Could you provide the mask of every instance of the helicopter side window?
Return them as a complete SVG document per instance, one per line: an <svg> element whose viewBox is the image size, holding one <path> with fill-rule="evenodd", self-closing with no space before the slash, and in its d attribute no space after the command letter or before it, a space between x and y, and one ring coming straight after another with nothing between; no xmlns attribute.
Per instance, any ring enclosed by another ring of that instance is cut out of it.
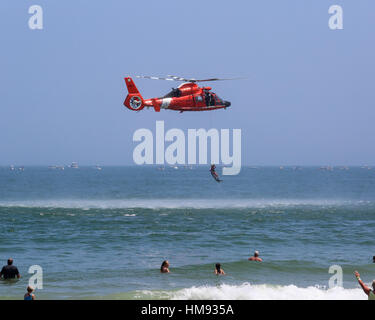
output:
<svg viewBox="0 0 375 320"><path fill-rule="evenodd" d="M211 96L211 94L207 91L205 91L205 102L206 106L210 106Z"/></svg>
<svg viewBox="0 0 375 320"><path fill-rule="evenodd" d="M209 101L208 105L210 106L214 106L215 104L215 98L213 94L211 94L213 93L209 94Z"/></svg>
<svg viewBox="0 0 375 320"><path fill-rule="evenodd" d="M195 97L195 101L198 102L202 102L203 100L202 96L199 95Z"/></svg>
<svg viewBox="0 0 375 320"><path fill-rule="evenodd" d="M207 91L205 91L204 96L206 106L215 106L215 96L214 94Z"/></svg>

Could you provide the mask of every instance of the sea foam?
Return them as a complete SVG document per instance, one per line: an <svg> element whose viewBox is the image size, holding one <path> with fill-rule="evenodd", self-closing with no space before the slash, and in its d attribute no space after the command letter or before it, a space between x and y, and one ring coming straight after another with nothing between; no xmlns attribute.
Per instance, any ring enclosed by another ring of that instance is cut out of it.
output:
<svg viewBox="0 0 375 320"><path fill-rule="evenodd" d="M92 200L65 199L63 200L58 199L56 200L35 200L13 201L0 201L0 207L60 208L95 209L118 209L137 208L156 209L160 208L173 209L183 208L206 209L245 208L282 208L308 206L326 207L347 206L357 206L375 204L370 202L364 201L338 200L312 199L223 199L219 200L215 199L114 199Z"/></svg>
<svg viewBox="0 0 375 320"><path fill-rule="evenodd" d="M293 285L282 286L260 285L252 285L248 283L240 285L203 286L182 289L172 293L169 293L169 298L176 300L224 300L228 299L233 300L366 300L367 297L360 288L351 289L346 289L339 287L328 289L324 289L312 286L304 288Z"/></svg>

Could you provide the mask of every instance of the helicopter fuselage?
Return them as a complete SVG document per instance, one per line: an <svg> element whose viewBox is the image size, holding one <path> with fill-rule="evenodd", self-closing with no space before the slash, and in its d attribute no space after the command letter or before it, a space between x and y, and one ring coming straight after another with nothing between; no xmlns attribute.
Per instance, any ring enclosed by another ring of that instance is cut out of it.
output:
<svg viewBox="0 0 375 320"><path fill-rule="evenodd" d="M178 88L174 89L166 95L158 98L144 99L142 97L135 86L133 80L128 76L125 80L129 93L124 102L124 105L128 108L135 111L139 111L146 107L153 107L158 112L162 109L168 109L182 112L187 111L207 111L226 108L230 106L230 102L222 100L221 98L211 91L211 87L199 87L195 82L188 82L181 84Z"/></svg>

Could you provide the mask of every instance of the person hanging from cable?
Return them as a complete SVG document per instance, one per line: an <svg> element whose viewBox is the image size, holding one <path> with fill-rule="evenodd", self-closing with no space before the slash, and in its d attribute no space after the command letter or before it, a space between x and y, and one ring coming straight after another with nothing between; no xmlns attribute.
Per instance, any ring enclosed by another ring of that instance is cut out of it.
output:
<svg viewBox="0 0 375 320"><path fill-rule="evenodd" d="M216 168L215 164L212 164L210 170L212 176L217 182L221 182L222 180L221 181L217 173L216 172Z"/></svg>

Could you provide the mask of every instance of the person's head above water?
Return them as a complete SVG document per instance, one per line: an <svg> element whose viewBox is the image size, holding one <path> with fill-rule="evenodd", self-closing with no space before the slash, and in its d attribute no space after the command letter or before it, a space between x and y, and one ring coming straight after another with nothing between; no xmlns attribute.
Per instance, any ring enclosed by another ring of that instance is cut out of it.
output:
<svg viewBox="0 0 375 320"><path fill-rule="evenodd" d="M259 257L259 251L256 250L256 252L255 250L253 256L249 257L248 259L249 261L253 261L262 262L263 261L262 258Z"/></svg>
<svg viewBox="0 0 375 320"><path fill-rule="evenodd" d="M169 262L168 260L164 260L162 263L161 268L160 267L161 272L168 270L169 266Z"/></svg>
<svg viewBox="0 0 375 320"><path fill-rule="evenodd" d="M27 289L27 291L29 294L33 292L34 290L34 288L30 286L28 286Z"/></svg>
<svg viewBox="0 0 375 320"><path fill-rule="evenodd" d="M11 258L10 257L7 261L8 266L9 265L12 265L13 263L13 259Z"/></svg>
<svg viewBox="0 0 375 320"><path fill-rule="evenodd" d="M220 263L216 263L215 267L218 272L220 272L221 268L221 264Z"/></svg>

